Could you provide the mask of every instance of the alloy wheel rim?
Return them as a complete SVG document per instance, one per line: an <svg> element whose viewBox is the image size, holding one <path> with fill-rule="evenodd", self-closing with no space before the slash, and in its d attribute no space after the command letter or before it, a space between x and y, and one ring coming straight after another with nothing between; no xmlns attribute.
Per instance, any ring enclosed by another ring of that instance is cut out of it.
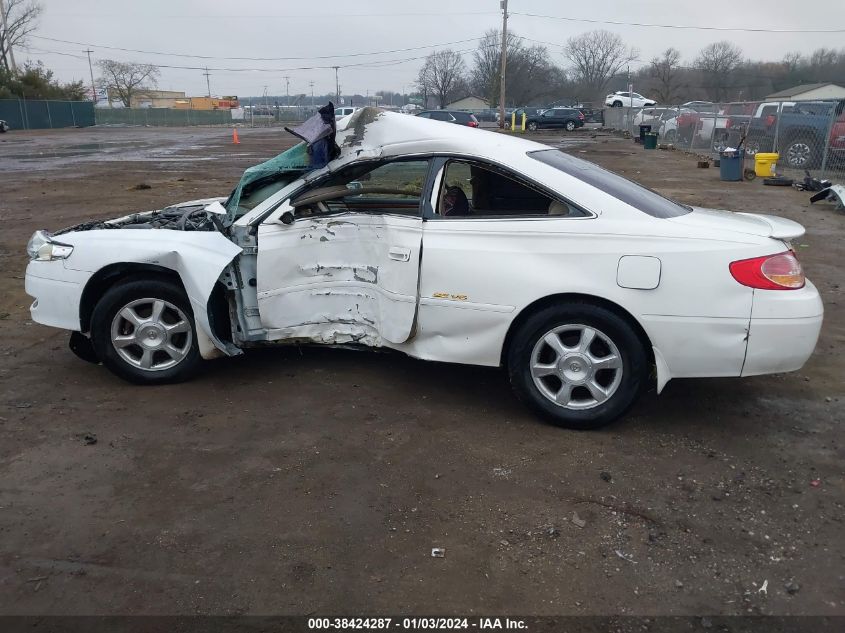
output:
<svg viewBox="0 0 845 633"><path fill-rule="evenodd" d="M135 300L125 305L115 314L111 326L111 342L115 350L124 361L133 366L144 371L161 371L175 367L187 357L190 351L192 342L192 328L188 319L184 312L172 303L158 298L144 298Z"/></svg>
<svg viewBox="0 0 845 633"><path fill-rule="evenodd" d="M554 328L539 338L532 351L530 359L530 371L535 385L542 395L554 404L567 410L584 410L596 407L610 399L618 390L623 374L623 360L618 348L608 336L596 328L582 324L566 324Z"/></svg>
<svg viewBox="0 0 845 633"><path fill-rule="evenodd" d="M803 166L807 161L810 154L810 147L805 143L800 142L792 144L788 149L787 154L787 162L793 166Z"/></svg>

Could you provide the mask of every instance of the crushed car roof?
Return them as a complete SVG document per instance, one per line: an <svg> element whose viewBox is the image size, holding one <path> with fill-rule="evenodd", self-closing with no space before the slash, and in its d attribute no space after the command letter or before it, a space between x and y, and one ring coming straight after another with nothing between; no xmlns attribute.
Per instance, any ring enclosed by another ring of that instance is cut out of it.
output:
<svg viewBox="0 0 845 633"><path fill-rule="evenodd" d="M364 154L388 156L426 152L469 153L479 156L495 157L504 150L524 152L548 148L548 146L516 137L414 116L386 111L373 107L366 107L338 121L336 140L342 151L338 161L345 162L360 157Z"/></svg>

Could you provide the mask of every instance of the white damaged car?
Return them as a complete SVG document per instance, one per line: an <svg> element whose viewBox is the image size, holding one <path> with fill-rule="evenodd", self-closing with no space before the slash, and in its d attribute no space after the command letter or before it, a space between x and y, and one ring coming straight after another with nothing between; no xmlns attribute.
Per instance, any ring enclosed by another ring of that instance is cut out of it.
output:
<svg viewBox="0 0 845 633"><path fill-rule="evenodd" d="M573 428L595 428L622 415L649 383L659 392L671 378L753 375L798 370L813 352L822 322L822 303L815 287L806 279L789 243L805 231L798 223L771 216L688 208L581 159L525 139L365 108L338 122L339 155L322 168L311 168L305 142L246 173L229 198L197 201L107 221L94 221L53 233L38 230L29 241L25 291L33 297L32 320L71 331L71 348L84 359L102 363L119 376L137 383L173 382L192 376L203 359L242 354L244 349L271 344L317 344L390 348L420 359L506 368L516 394L530 407L556 424Z"/></svg>

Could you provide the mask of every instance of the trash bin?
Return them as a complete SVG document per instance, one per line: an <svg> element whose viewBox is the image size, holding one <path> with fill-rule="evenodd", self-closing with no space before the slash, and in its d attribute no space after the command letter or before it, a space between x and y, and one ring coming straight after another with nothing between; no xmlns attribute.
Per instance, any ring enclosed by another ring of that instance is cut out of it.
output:
<svg viewBox="0 0 845 633"><path fill-rule="evenodd" d="M656 133L649 132L644 134L643 140L643 144L645 149L656 149L657 146L658 134Z"/></svg>
<svg viewBox="0 0 845 633"><path fill-rule="evenodd" d="M771 177L775 175L775 168L779 157L779 153L764 153L760 152L755 155L755 166L754 170L757 176L764 177Z"/></svg>
<svg viewBox="0 0 845 633"><path fill-rule="evenodd" d="M725 181L741 181L743 177L743 173L744 149L722 152L720 156L720 180Z"/></svg>
<svg viewBox="0 0 845 633"><path fill-rule="evenodd" d="M651 125L641 124L639 127L639 137L642 143L644 140L646 134L651 132L652 127Z"/></svg>

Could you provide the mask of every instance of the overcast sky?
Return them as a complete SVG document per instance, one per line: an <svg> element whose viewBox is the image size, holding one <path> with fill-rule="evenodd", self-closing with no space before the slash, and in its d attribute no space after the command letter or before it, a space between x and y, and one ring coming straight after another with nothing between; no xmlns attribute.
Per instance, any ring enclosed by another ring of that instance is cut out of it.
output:
<svg viewBox="0 0 845 633"><path fill-rule="evenodd" d="M306 67L339 65L341 92L367 94L381 89L410 91L422 59L435 45L478 38L488 29L502 26L498 0L323 0L314 2L277 0L40 0L44 8L36 36L84 43L93 50L92 59L108 58L176 66L206 66L211 69L211 92L217 95L261 95L267 85L269 94L285 94L285 76L290 76L290 94L309 93L312 80L316 94L334 92L334 70L328 68L296 69ZM628 44L639 49L641 64L671 45L681 51L685 61L691 61L703 45L725 38L740 46L749 59L780 60L787 51L809 52L821 46L839 48L845 45L844 33L759 33L657 28L588 23L515 15L523 13L613 21L699 26L777 29L822 29L845 28L845 0L762 1L710 0L605 0L595 3L548 0L511 0L509 27L520 36L562 45L570 36L601 27L619 34ZM18 58L42 59L61 80L89 79L85 46L32 38L29 52L18 51ZM207 83L202 70L162 68L158 87L204 96ZM213 56L209 59L109 50L107 46L155 52ZM468 64L477 41L466 41L450 46L465 53ZM554 60L561 65L564 60L559 46L548 46ZM236 60L231 57L302 58L271 61ZM352 57L348 55L420 47L416 50ZM241 72L221 69L268 69Z"/></svg>

